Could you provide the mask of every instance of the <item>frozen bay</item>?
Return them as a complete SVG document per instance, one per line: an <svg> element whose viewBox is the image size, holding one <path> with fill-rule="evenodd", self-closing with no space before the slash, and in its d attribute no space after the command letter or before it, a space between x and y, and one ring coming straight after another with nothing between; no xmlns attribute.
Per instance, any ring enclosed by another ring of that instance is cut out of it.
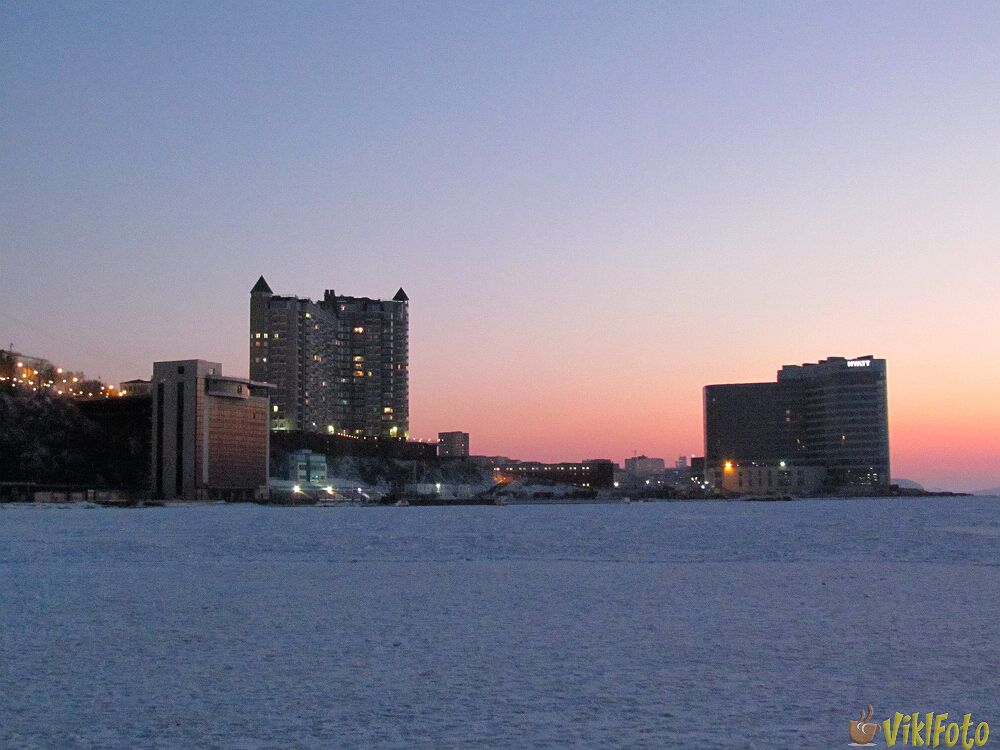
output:
<svg viewBox="0 0 1000 750"><path fill-rule="evenodd" d="M880 718L894 710L970 713L1000 729L1000 500L985 498L820 500L785 503L704 502L432 508L291 508L209 505L125 510L19 506L0 506L0 748L271 748L295 747L460 748L746 748L847 746L847 722L870 702Z"/></svg>

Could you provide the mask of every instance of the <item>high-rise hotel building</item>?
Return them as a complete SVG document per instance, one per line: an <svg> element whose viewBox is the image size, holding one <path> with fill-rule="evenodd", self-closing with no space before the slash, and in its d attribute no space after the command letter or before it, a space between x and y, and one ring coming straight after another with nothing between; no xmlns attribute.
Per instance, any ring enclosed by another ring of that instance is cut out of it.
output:
<svg viewBox="0 0 1000 750"><path fill-rule="evenodd" d="M852 359L832 357L816 363L782 366L776 382L712 385L704 388L705 446L706 466L741 465L812 466L825 468L829 488L889 485L890 479L886 369L886 361L869 356Z"/></svg>
<svg viewBox="0 0 1000 750"><path fill-rule="evenodd" d="M265 381L274 385L271 395L271 429L318 431L356 436L408 437L408 298L401 287L391 301L341 295L326 289L322 300L275 295L262 276L252 288L250 298L250 378L256 381Z"/></svg>

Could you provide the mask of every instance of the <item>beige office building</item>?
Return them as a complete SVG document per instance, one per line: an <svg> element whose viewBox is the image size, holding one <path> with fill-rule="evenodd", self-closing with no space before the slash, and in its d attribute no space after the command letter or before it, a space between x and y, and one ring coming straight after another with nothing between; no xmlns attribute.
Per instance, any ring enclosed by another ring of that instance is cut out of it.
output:
<svg viewBox="0 0 1000 750"><path fill-rule="evenodd" d="M205 500L209 499L250 500L266 495L268 480L269 427L269 408L268 385L243 378L223 377L221 364L200 360L155 362L151 387L153 402L152 427L152 472L154 497L164 499Z"/></svg>

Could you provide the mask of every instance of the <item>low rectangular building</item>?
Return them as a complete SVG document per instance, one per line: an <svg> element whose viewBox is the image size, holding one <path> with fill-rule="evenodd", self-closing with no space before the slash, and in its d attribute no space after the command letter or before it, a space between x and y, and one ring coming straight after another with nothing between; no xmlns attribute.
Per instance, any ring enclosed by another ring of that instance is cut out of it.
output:
<svg viewBox="0 0 1000 750"><path fill-rule="evenodd" d="M637 479L662 478L665 471L665 461L661 458L651 458L644 455L626 458L624 462L624 469L627 474Z"/></svg>
<svg viewBox="0 0 1000 750"><path fill-rule="evenodd" d="M149 380L133 379L132 380L124 381L119 384L118 396L149 396L151 393L152 385Z"/></svg>
<svg viewBox="0 0 1000 750"><path fill-rule="evenodd" d="M821 492L828 472L824 467L809 465L793 465L783 461L771 464L761 464L752 462L740 463L727 461L721 465L707 468L705 472L705 480L709 486L729 492L746 495L808 495Z"/></svg>
<svg viewBox="0 0 1000 750"><path fill-rule="evenodd" d="M586 461L549 464L537 462L520 462L494 467L494 481L505 482L516 480L529 482L534 481L569 484L588 489L609 488L613 486L615 465L612 461L604 459L591 459Z"/></svg>
<svg viewBox="0 0 1000 750"><path fill-rule="evenodd" d="M440 432L438 440L438 456L442 458L465 458L470 455L469 440L469 433L458 431L452 431L448 432Z"/></svg>
<svg viewBox="0 0 1000 750"><path fill-rule="evenodd" d="M307 449L301 449L288 454L288 468L287 479L303 484L327 484L327 457L323 454L314 452Z"/></svg>

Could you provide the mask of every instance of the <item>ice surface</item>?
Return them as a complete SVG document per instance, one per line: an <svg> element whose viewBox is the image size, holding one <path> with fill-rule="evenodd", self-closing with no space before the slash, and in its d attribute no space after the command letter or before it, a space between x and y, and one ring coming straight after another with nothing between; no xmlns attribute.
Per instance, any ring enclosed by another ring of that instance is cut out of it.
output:
<svg viewBox="0 0 1000 750"><path fill-rule="evenodd" d="M338 748L825 748L848 745L847 724L869 702L881 718L893 710L965 713L1000 723L1000 617L1000 500L931 498L755 503L713 502L425 508L286 508L214 505L133 510L0 506L0 748Z"/></svg>

